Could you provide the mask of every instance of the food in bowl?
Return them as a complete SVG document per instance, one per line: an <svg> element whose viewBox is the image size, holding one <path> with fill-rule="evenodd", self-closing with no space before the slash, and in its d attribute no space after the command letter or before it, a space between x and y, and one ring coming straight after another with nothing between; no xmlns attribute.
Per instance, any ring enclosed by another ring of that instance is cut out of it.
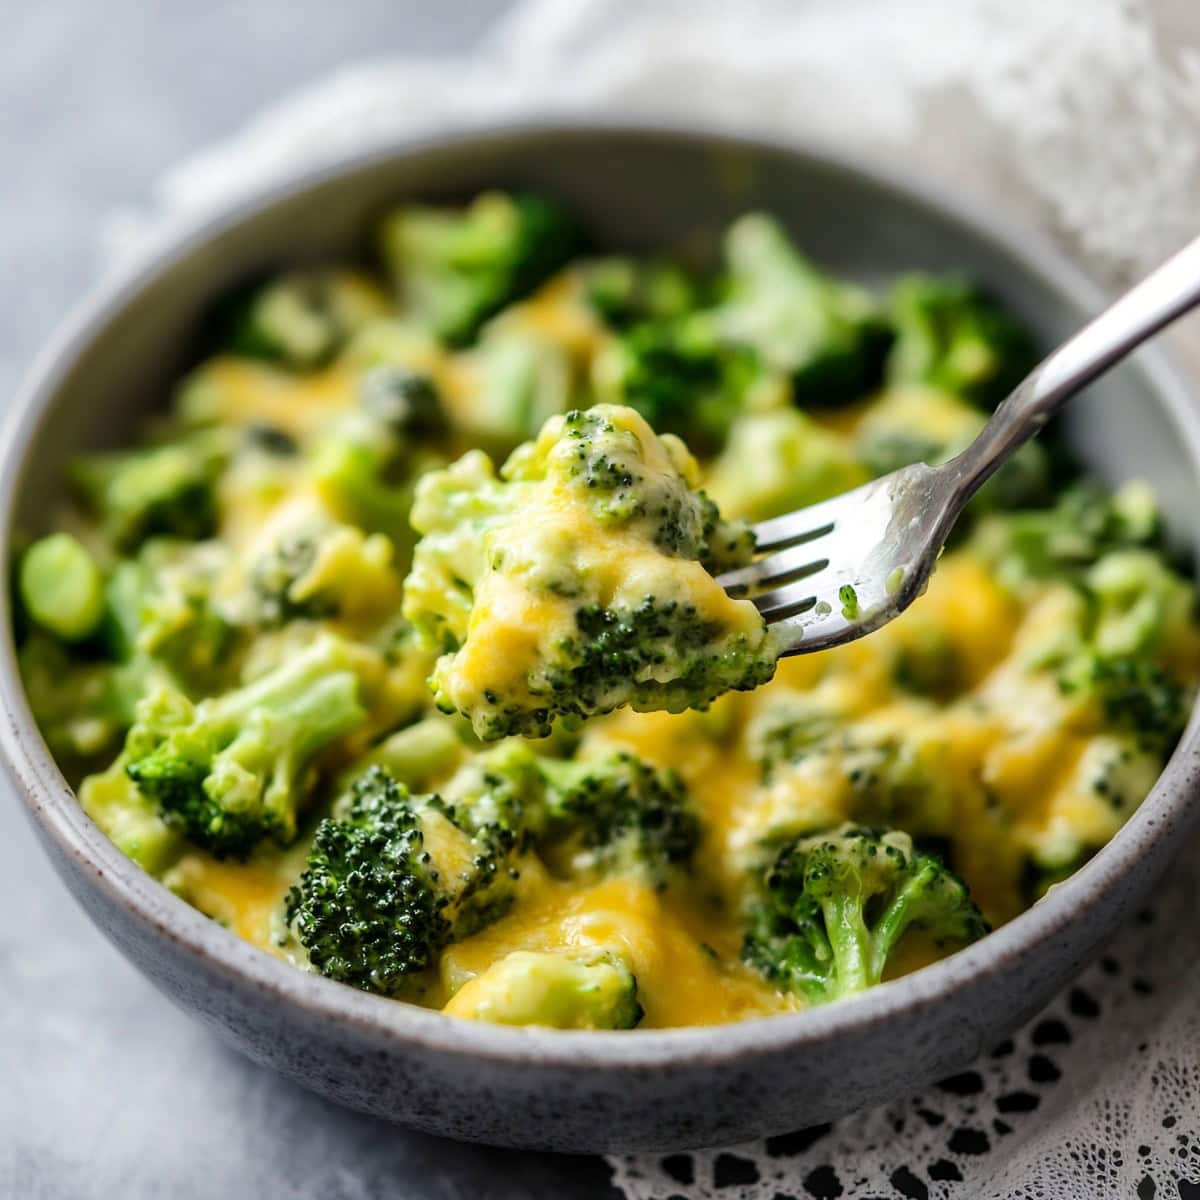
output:
<svg viewBox="0 0 1200 1200"><path fill-rule="evenodd" d="M707 274L663 259L591 258L570 216L546 199L489 193L462 210L403 206L382 221L380 274L349 266L293 271L237 297L212 322L219 351L191 371L137 447L85 457L70 470L74 501L55 532L28 547L17 566L23 679L43 733L93 819L124 852L203 912L269 952L356 987L496 1023L611 1029L725 1022L844 998L952 952L1020 912L1107 842L1149 791L1183 726L1200 661L1193 586L1168 560L1152 493L1137 481L1111 492L1082 477L1053 438L1026 447L981 491L922 599L897 622L854 645L779 663L751 609L716 592L709 569L753 552L743 525L839 492L909 461L942 459L967 442L1031 360L1030 338L1000 305L964 279L908 276L879 296L810 265L772 218L751 213L727 231L721 269Z"/></svg>

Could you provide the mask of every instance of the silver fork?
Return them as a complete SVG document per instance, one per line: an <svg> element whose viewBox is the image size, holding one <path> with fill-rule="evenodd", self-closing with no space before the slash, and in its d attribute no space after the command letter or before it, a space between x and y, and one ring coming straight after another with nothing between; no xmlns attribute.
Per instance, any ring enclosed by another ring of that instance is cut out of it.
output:
<svg viewBox="0 0 1200 1200"><path fill-rule="evenodd" d="M830 500L755 525L759 558L748 566L719 575L718 580L732 597L749 597L781 640L783 656L826 649L871 633L900 614L924 591L941 549L968 500L1009 456L1041 429L1066 401L1159 330L1200 303L1200 236L1132 288L1045 359L1006 398L971 445L942 466L911 465Z"/></svg>

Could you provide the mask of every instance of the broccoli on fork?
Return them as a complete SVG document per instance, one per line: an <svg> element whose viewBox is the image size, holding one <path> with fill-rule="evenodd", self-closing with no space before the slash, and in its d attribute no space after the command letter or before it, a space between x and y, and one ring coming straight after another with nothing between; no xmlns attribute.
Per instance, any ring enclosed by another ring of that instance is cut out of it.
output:
<svg viewBox="0 0 1200 1200"><path fill-rule="evenodd" d="M980 938L989 928L961 881L934 856L915 851L907 834L846 826L827 834L799 839L783 847L765 874L761 895L752 908L743 949L744 960L782 988L803 993L811 1003L823 1003L860 992L880 982L892 954L909 930L920 929L932 938L937 949L948 952Z"/></svg>
<svg viewBox="0 0 1200 1200"><path fill-rule="evenodd" d="M244 858L267 836L285 844L295 835L298 810L311 785L308 769L315 754L365 720L353 651L345 642L326 634L295 659L240 689L194 704L174 688L163 686L152 691L137 705L136 720L125 741L125 770L143 794L155 802L165 820L218 857Z"/></svg>
<svg viewBox="0 0 1200 1200"><path fill-rule="evenodd" d="M477 452L421 481L412 524L423 535L406 588L405 615L442 654L432 678L439 707L469 716L479 737L493 739L512 734L545 736L559 717L586 717L627 705L641 710L702 708L725 690L752 688L772 677L776 655L773 641L752 604L728 598L711 574L750 559L754 541L745 526L723 521L713 502L698 489L698 468L682 444L669 434L659 438L631 408L600 406L549 420L536 441L517 448L496 479L489 460Z"/></svg>

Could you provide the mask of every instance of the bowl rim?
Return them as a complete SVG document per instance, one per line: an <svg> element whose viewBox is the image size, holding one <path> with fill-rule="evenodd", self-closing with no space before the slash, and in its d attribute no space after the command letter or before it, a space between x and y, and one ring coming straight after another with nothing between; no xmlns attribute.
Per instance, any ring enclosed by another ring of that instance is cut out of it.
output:
<svg viewBox="0 0 1200 1200"><path fill-rule="evenodd" d="M43 833L92 876L91 884L154 936L163 936L229 982L392 1045L506 1065L546 1067L568 1072L706 1066L850 1037L902 1014L938 1005L962 985L1006 972L1013 961L1047 942L1120 880L1126 860L1188 814L1189 767L1200 755L1200 705L1193 709L1187 729L1148 797L1118 833L1089 862L1027 911L973 945L936 963L836 1004L720 1025L610 1032L505 1027L473 1022L363 992L299 969L253 946L194 909L122 854L86 815L50 755L28 708L16 663L10 597L0 588L0 698L7 718L0 725L0 756L15 790ZM108 276L67 316L31 364L0 429L0 560L12 554L12 516L28 448L77 357L148 283L231 227L334 179L428 152L469 150L519 139L601 138L662 139L782 155L851 177L961 226L1083 311L1099 311L1105 290L1039 234L944 185L805 136L787 139L660 120L592 120L569 116L452 129L438 134L382 139L239 197L235 202L178 224ZM1200 476L1200 412L1188 403L1185 377L1161 346L1139 352L1139 361Z"/></svg>

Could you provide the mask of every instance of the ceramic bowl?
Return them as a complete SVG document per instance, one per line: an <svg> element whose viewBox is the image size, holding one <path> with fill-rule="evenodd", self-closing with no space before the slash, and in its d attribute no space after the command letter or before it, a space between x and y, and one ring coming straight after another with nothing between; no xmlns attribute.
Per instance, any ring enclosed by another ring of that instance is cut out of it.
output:
<svg viewBox="0 0 1200 1200"><path fill-rule="evenodd" d="M278 962L190 908L124 858L82 813L35 727L22 692L7 608L0 617L0 682L4 711L0 748L19 795L61 877L105 935L169 997L241 1050L338 1102L438 1134L503 1145L581 1152L679 1149L780 1133L896 1097L966 1063L1032 1014L1087 960L1150 890L1197 812L1197 721L1193 722L1151 795L1109 846L1033 909L964 952L854 999L808 1012L713 1028L582 1033L476 1025L353 990ZM240 280L296 261L358 253L373 214L397 198L459 198L491 185L547 189L576 207L603 246L635 250L684 245L704 249L730 217L754 207L783 217L807 251L832 270L869 279L910 268L965 268L984 280L1025 315L1049 345L1103 304L1098 290L1037 239L927 186L820 149L665 129L560 126L512 129L388 146L311 174L170 238L82 308L47 348L11 408L0 454L0 557L7 561L20 534L38 530L53 505L66 457L83 448L117 441L141 413L164 399L168 383L195 352L197 329L212 299ZM1185 545L1200 536L1200 505L1196 504L1200 430L1183 381L1157 349L1145 351L1075 403L1067 428L1082 458L1108 477L1150 476L1164 501L1174 534Z"/></svg>

